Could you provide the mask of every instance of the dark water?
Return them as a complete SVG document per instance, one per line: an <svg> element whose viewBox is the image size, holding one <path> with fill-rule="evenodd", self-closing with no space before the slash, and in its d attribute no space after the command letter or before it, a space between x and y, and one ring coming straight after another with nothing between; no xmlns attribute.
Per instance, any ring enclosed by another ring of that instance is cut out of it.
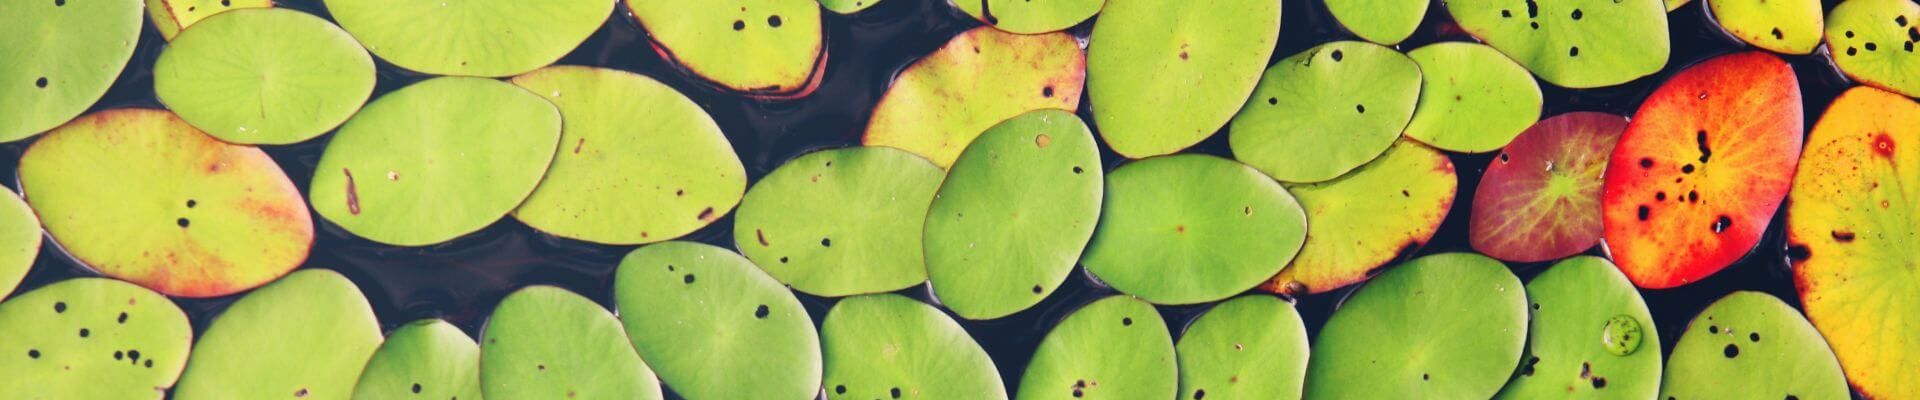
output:
<svg viewBox="0 0 1920 400"><path fill-rule="evenodd" d="M680 72L648 48L646 35L620 5L602 29L559 63L600 66L633 71L661 80L693 98L719 122L755 181L787 160L814 149L857 145L871 109L900 69L978 23L939 0L888 0L852 17L825 13L829 59L823 84L812 96L794 101L762 102L724 93ZM593 245L547 236L508 217L481 231L446 244L422 248L395 248L355 237L315 216L317 241L304 267L339 270L362 289L387 328L420 318L445 318L475 336L496 301L517 288L538 284L561 286L611 306L613 269L630 247ZM1759 290L1799 305L1786 260L1782 222L1777 216L1760 245L1742 261L1698 283L1672 290L1642 290L1661 334L1662 350L1669 352L1689 319L1710 302L1735 290ZM1746 46L1720 32L1707 18L1699 0L1671 14L1672 58L1660 73L1625 86L1591 90L1567 90L1542 83L1545 99L1544 117L1572 111L1598 111L1630 116L1645 96L1677 70L1713 56L1745 50ZM1051 325L1082 304L1114 293L1080 272L1037 307L1000 320L960 323L991 354L1010 390L1016 388L1027 359ZM1274 61L1321 43L1355 38L1341 29L1316 0L1284 0L1284 23ZM1459 198L1434 240L1408 257L1468 250L1467 217L1476 183L1492 155L1453 155L1460 179ZM151 67L165 43L149 25L128 69L93 111L123 107L160 107L153 93ZM1826 61L1824 48L1812 56L1785 57L1799 75L1809 129L1834 96L1849 85ZM330 135L304 144L265 148L303 191ZM49 242L20 291L93 272L65 257ZM1400 49L1406 51L1434 41L1472 40L1452 25L1441 4L1435 3L1424 24ZM1296 299L1310 332L1316 332L1350 289ZM178 300L200 332L236 297ZM381 63L377 96L428 77ZM730 215L684 239L732 248ZM1207 306L1160 307L1175 335ZM11 176L26 143L0 145L0 176ZM1230 156L1224 131L1189 151ZM835 301L801 294L800 298L817 322ZM280 5L327 16L319 0L282 0ZM1548 264L1511 264L1523 279L1531 278ZM1124 160L1103 146L1103 158L1109 170ZM925 285L901 293L932 302ZM1070 30L1084 39L1092 21ZM1085 98L1078 113L1091 122Z"/></svg>

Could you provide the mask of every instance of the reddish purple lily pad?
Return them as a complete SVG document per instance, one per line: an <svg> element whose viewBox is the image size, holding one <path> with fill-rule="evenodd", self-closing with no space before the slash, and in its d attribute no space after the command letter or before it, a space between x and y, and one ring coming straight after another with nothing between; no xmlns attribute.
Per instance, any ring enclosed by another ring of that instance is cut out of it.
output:
<svg viewBox="0 0 1920 400"><path fill-rule="evenodd" d="M1575 255L1597 244L1603 234L1600 200L1608 157L1628 123L1625 117L1597 112L1575 112L1560 115L1538 122L1518 136L1487 168L1475 193L1470 221L1470 239L1474 249L1492 257L1514 262L1543 262Z"/></svg>

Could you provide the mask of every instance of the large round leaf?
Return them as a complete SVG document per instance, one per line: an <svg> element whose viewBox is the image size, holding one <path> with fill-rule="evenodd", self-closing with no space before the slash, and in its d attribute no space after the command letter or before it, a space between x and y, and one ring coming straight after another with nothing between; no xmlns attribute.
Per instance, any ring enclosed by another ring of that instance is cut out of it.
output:
<svg viewBox="0 0 1920 400"><path fill-rule="evenodd" d="M1406 39L1417 29L1427 13L1430 1L1424 0L1324 0L1327 11L1348 31L1365 40L1390 46L1397 44Z"/></svg>
<svg viewBox="0 0 1920 400"><path fill-rule="evenodd" d="M1792 262L1807 316L1826 337L1855 387L1871 398L1903 398L1920 396L1920 383L1908 378L1920 368L1920 345L1913 341L1914 327L1920 327L1920 272L1909 266L1916 248L1920 248L1920 199L1914 196L1906 183L1920 181L1920 104L1893 93L1865 87L1850 90L1836 98L1811 133L1789 197L1786 225L1789 244L1802 252Z"/></svg>
<svg viewBox="0 0 1920 400"><path fill-rule="evenodd" d="M40 222L35 214L24 201L10 190L0 189L0 299L12 292L25 276L35 262L42 243L42 232Z"/></svg>
<svg viewBox="0 0 1920 400"><path fill-rule="evenodd" d="M1449 12L1463 29L1510 57L1547 82L1568 88L1588 88L1618 85L1658 72L1666 65L1670 51L1667 17L1662 0L1569 0L1551 1L1473 0L1451 0L1445 3ZM1759 1L1755 0L1721 0L1726 1Z"/></svg>
<svg viewBox="0 0 1920 400"><path fill-rule="evenodd" d="M1836 5L1827 16L1825 23L1825 39L1835 66L1850 79L1911 97L1920 97L1920 54L1915 54L1915 47L1920 45L1920 5L1910 0L1848 0Z"/></svg>
<svg viewBox="0 0 1920 400"><path fill-rule="evenodd" d="M447 241L492 224L520 204L532 192L554 158L561 131L561 115L551 103L526 90L491 79L449 77L423 81L385 95L347 122L333 137L318 163L308 194L317 214L357 235L377 242L405 246L423 246Z"/></svg>
<svg viewBox="0 0 1920 400"><path fill-rule="evenodd" d="M53 238L68 253L94 270L175 296L212 298L260 286L292 270L306 259L313 240L312 221L297 189L273 161L260 149L223 143L201 132L167 112L147 109L116 109L89 115L38 140L21 158L19 174L23 192Z"/></svg>
<svg viewBox="0 0 1920 400"><path fill-rule="evenodd" d="M1817 331L1791 306L1768 294L1741 290L1722 298L1706 308L1689 323L1669 359L1658 399L1763 399L1782 398L1812 400L1842 400L1851 398L1841 367Z"/></svg>
<svg viewBox="0 0 1920 400"><path fill-rule="evenodd" d="M1107 177L1105 203L1097 230L1082 260L1087 269L1115 289L1156 304L1192 304L1220 300L1255 287L1284 268L1293 259L1305 240L1307 225L1300 203L1282 186L1249 166L1213 156L1189 154L1151 158L1124 164Z"/></svg>
<svg viewBox="0 0 1920 400"><path fill-rule="evenodd" d="M1426 146L1403 140L1377 159L1342 178L1323 183L1289 186L1307 212L1307 241L1291 264L1263 286L1264 290L1293 296L1322 293L1365 280L1394 259L1419 247L1433 237L1453 204L1458 184L1453 164L1446 156Z"/></svg>
<svg viewBox="0 0 1920 400"><path fill-rule="evenodd" d="M563 122L559 149L540 184L514 212L516 218L534 228L565 237L610 244L638 244L669 240L699 230L733 209L746 189L746 173L739 158L715 121L698 105L670 87L645 76L619 70L558 65L514 78L511 82L546 98L559 108Z"/></svg>
<svg viewBox="0 0 1920 400"><path fill-rule="evenodd" d="M1296 399L1301 396L1309 357L1307 333L1300 316L1292 304L1275 297L1264 295L1249 295L1224 302L1208 311L1189 325L1176 346L1179 364L1180 387L1178 399Z"/></svg>
<svg viewBox="0 0 1920 400"><path fill-rule="evenodd" d="M1612 154L1605 175L1602 201L1606 243L1616 263L1636 285L1645 288L1671 288L1702 279L1740 259L1758 243L1785 195L1801 150L1803 126L1800 89L1790 66L1772 55L1756 51L1716 57L1678 73L1645 100Z"/></svg>
<svg viewBox="0 0 1920 400"><path fill-rule="evenodd" d="M922 156L943 167L948 167L978 135L1002 121L1029 111L1043 109L1075 110L1078 106L1085 74L1085 59L1075 38L1071 34L1018 35L983 26L961 33L940 49L903 70L875 108L863 140L865 145L901 148Z"/></svg>
<svg viewBox="0 0 1920 400"><path fill-rule="evenodd" d="M735 221L734 240L742 253L775 278L799 291L822 296L841 296L899 290L927 280L921 236L928 209L943 178L941 169L923 159L901 150L882 147L863 147L819 151L801 156L776 169L747 192Z"/></svg>
<svg viewBox="0 0 1920 400"><path fill-rule="evenodd" d="M1422 257L1389 271L1353 293L1327 321L1313 346L1314 361L1309 366L1306 387L1307 399L1358 398L1401 399L1416 398L1490 398L1504 385L1520 356L1527 333L1527 303L1519 280L1498 261L1471 253L1452 253Z"/></svg>
<svg viewBox="0 0 1920 400"><path fill-rule="evenodd" d="M531 286L514 292L502 300L489 318L482 334L480 380L485 397L496 399L662 399L662 394L656 377L635 352L614 315L592 301L564 289L550 286Z"/></svg>
<svg viewBox="0 0 1920 400"><path fill-rule="evenodd" d="M819 392L822 365L819 339L808 313L792 293L741 256L721 248L690 242L668 242L640 248L621 261L614 283L615 302L632 345L675 393L690 398L731 399L806 399Z"/></svg>
<svg viewBox="0 0 1920 400"><path fill-rule="evenodd" d="M1714 0L1707 2L1713 18L1725 32L1758 48L1785 54L1809 54L1821 43L1823 36L1823 18L1821 0Z"/></svg>
<svg viewBox="0 0 1920 400"><path fill-rule="evenodd" d="M1420 65L1424 75L1418 106L1405 131L1407 137L1444 150L1467 153L1484 153L1502 148L1538 120L1543 101L1538 85L1521 67L1493 49L1484 45L1461 42L1443 42L1419 48L1407 54Z"/></svg>
<svg viewBox="0 0 1920 400"><path fill-rule="evenodd" d="M460 329L442 320L430 319L412 322L393 331L368 362L354 389L354 398L397 399L413 396L432 399L451 398L481 399L478 367L480 354L478 345Z"/></svg>
<svg viewBox="0 0 1920 400"><path fill-rule="evenodd" d="M1496 258L1517 262L1543 262L1578 254L1598 244L1603 233L1600 197L1608 157L1628 123L1626 118L1605 113L1573 112L1552 117L1539 122L1518 137L1487 166L1474 195L1469 226L1471 244L1475 250Z"/></svg>
<svg viewBox="0 0 1920 400"><path fill-rule="evenodd" d="M344 31L317 16L288 9L263 8L236 10L205 20L170 43L154 66L155 91L160 100L191 124L227 142L246 144L286 144L308 140L335 128L357 112L370 96L376 81L373 59Z"/></svg>
<svg viewBox="0 0 1920 400"><path fill-rule="evenodd" d="M142 25L140 0L46 1L15 0L0 3L0 37L8 38L0 41L0 83L0 113L0 142L16 141L51 129L79 116L105 94L132 56Z"/></svg>
<svg viewBox="0 0 1920 400"><path fill-rule="evenodd" d="M1269 0L1223 0L1204 4L1178 1L1144 0L1110 0L1091 33L1088 51L1088 85L1096 126L1114 152L1133 159L1174 153L1200 142L1225 125L1253 91L1277 41L1281 23L1281 2Z"/></svg>
<svg viewBox="0 0 1920 400"><path fill-rule="evenodd" d="M1579 256L1558 263L1534 278L1525 288L1533 310L1529 328L1530 340L1526 355L1512 379L1496 398L1517 400L1551 398L1596 399L1651 399L1659 391L1661 375L1661 341L1648 307L1630 282L1606 259L1589 256Z"/></svg>
<svg viewBox="0 0 1920 400"><path fill-rule="evenodd" d="M193 25L199 21L223 12L237 9L274 7L273 0L145 0L152 23L166 40L172 40L184 29Z"/></svg>
<svg viewBox="0 0 1920 400"><path fill-rule="evenodd" d="M724 88L756 97L785 98L804 97L819 85L827 60L820 3L813 0L722 0L700 1L663 0L624 0L632 15L646 30L656 52L688 71Z"/></svg>
<svg viewBox="0 0 1920 400"><path fill-rule="evenodd" d="M976 19L1001 30L1023 34L1033 34L1060 31L1074 26L1090 18L1101 10L1108 0L1062 0L1035 2L1028 0L959 0L950 2L957 8ZM851 0L857 2L870 0Z"/></svg>
<svg viewBox="0 0 1920 400"><path fill-rule="evenodd" d="M1086 305L1069 315L1051 330L1036 348L1021 380L1017 398L1023 400L1048 399L1169 399L1177 393L1177 363L1173 343L1163 319L1152 305L1129 296L1111 296Z"/></svg>
<svg viewBox="0 0 1920 400"><path fill-rule="evenodd" d="M327 11L373 53L398 67L429 74L492 77L520 74L551 64L570 52L603 25L614 9L610 0L476 0L456 1L434 0L325 0Z"/></svg>
<svg viewBox="0 0 1920 400"><path fill-rule="evenodd" d="M380 328L370 305L353 283L332 270L304 269L242 297L218 316L196 345L174 396L181 399L245 399L290 398L321 400L349 398L366 363L381 344Z"/></svg>
<svg viewBox="0 0 1920 400"><path fill-rule="evenodd" d="M899 295L883 294L846 298L835 305L825 318L821 329L825 366L824 385L826 399L1007 399L1005 388L990 357L958 324L933 307Z"/></svg>
<svg viewBox="0 0 1920 400"><path fill-rule="evenodd" d="M1411 119L1420 92L1421 70L1413 60L1389 48L1362 42L1343 41L1321 45L1289 57L1268 69L1253 97L1230 123L1230 142L1236 158L1283 182L1318 182L1333 179L1377 157L1397 140Z"/></svg>
<svg viewBox="0 0 1920 400"><path fill-rule="evenodd" d="M125 282L101 278L77 278L45 286L0 303L0 371L0 392L13 399L163 399L186 365L193 334L187 316L177 306L162 295Z"/></svg>

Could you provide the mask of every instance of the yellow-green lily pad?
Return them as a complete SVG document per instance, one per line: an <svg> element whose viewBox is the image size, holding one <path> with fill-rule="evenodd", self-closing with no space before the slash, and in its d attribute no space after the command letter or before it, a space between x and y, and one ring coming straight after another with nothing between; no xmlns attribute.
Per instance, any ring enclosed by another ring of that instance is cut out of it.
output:
<svg viewBox="0 0 1920 400"><path fill-rule="evenodd" d="M1424 0L1326 0L1325 5L1327 10L1343 28L1364 40L1390 46L1395 45L1405 40L1418 28L1428 11L1430 1Z"/></svg>
<svg viewBox="0 0 1920 400"><path fill-rule="evenodd" d="M1024 35L1009 33L986 27L980 27L961 33L940 49L909 66L901 72L875 107L863 139L864 145L897 147L915 153L944 168L950 166L976 137L1000 122L1033 110L1052 109L1072 111L1078 107L1085 75L1085 58L1075 38L1067 33Z"/></svg>
<svg viewBox="0 0 1920 400"><path fill-rule="evenodd" d="M0 41L0 83L0 110L0 142L18 141L57 127L79 116L104 95L131 59L142 28L142 5L139 0L50 1L13 0L0 3L0 37L8 38Z"/></svg>
<svg viewBox="0 0 1920 400"><path fill-rule="evenodd" d="M1824 33L1824 19L1821 0L1715 0L1706 2L1714 21L1727 33L1753 46L1777 53L1803 55L1812 52L1822 41Z"/></svg>
<svg viewBox="0 0 1920 400"><path fill-rule="evenodd" d="M0 299L14 290L31 268L37 258L42 242L42 229L38 218L25 202L10 190L0 189L0 221Z"/></svg>
<svg viewBox="0 0 1920 400"><path fill-rule="evenodd" d="M1830 11L1825 20L1825 40L1835 66L1848 77L1862 83L1911 97L1920 97L1920 53L1916 53L1915 47L1920 45L1920 5L1910 0L1849 0L1841 2Z"/></svg>
<svg viewBox="0 0 1920 400"><path fill-rule="evenodd" d="M797 158L774 170L748 191L736 217L733 238L743 254L776 279L803 293L832 297L892 291L919 284L927 278L921 237L927 212L942 181L942 171L932 163L905 151L886 147L863 147L817 151Z"/></svg>
<svg viewBox="0 0 1920 400"><path fill-rule="evenodd" d="M1254 90L1278 40L1281 23L1281 2L1266 0L1224 0L1204 4L1176 1L1146 0L1110 0L1093 28L1088 49L1088 87L1096 127L1107 143L1117 154L1136 159L1174 153L1203 141L1226 124Z"/></svg>
<svg viewBox="0 0 1920 400"><path fill-rule="evenodd" d="M1302 395L1310 348L1304 323L1292 304L1273 296L1255 294L1244 296L1221 303L1194 320L1185 330L1175 348L1179 363L1180 386L1179 399L1297 399Z"/></svg>
<svg viewBox="0 0 1920 400"><path fill-rule="evenodd" d="M332 130L360 110L372 93L376 80L373 60L349 34L323 19L303 12L278 7L228 11L194 25L198 27L184 32L167 47L153 67L155 91L159 99L187 122L224 141L242 144L287 144L304 141Z"/></svg>
<svg viewBox="0 0 1920 400"><path fill-rule="evenodd" d="M949 2L955 7L978 20L998 29L1018 34L1036 34L1065 30L1089 19L1101 10L1108 0L1062 0L1035 2L1028 0L957 0ZM859 2L868 0L837 0Z"/></svg>
<svg viewBox="0 0 1920 400"><path fill-rule="evenodd" d="M1543 101L1539 86L1522 67L1491 47L1467 42L1443 42L1425 46L1407 54L1419 64L1424 76L1417 108L1404 133L1407 137L1443 150L1464 153L1484 153L1502 148L1538 120Z"/></svg>
<svg viewBox="0 0 1920 400"><path fill-rule="evenodd" d="M184 29L193 25L199 21L220 13L231 10L249 8L265 8L275 6L271 0L146 0L146 5L151 21L165 40L172 40Z"/></svg>
<svg viewBox="0 0 1920 400"><path fill-rule="evenodd" d="M992 359L959 325L935 308L900 295L880 294L853 297L841 300L827 314L821 328L825 363L824 392L826 399L957 399L1006 400L1006 391Z"/></svg>
<svg viewBox="0 0 1920 400"><path fill-rule="evenodd" d="M13 399L163 399L187 363L193 332L186 313L163 295L123 281L101 278L75 278L34 289L0 304L0 371L0 392Z"/></svg>
<svg viewBox="0 0 1920 400"><path fill-rule="evenodd" d="M354 389L354 399L398 399L413 396L424 398L481 399L478 367L480 354L478 345L460 329L443 320L429 319L411 322L394 330L367 363Z"/></svg>
<svg viewBox="0 0 1920 400"><path fill-rule="evenodd" d="M1418 143L1402 140L1380 157L1343 177L1329 182L1288 186L1307 213L1307 241L1291 264L1263 286L1263 290L1293 296L1323 293L1366 280L1391 261L1425 244L1438 230L1453 204L1458 186L1454 165L1444 154Z"/></svg>
<svg viewBox="0 0 1920 400"><path fill-rule="evenodd" d="M241 297L217 317L194 348L174 396L183 399L253 399L276 398L322 400L349 398L366 364L382 342L380 327L368 302L354 284L334 271L322 269L304 269Z"/></svg>
<svg viewBox="0 0 1920 400"><path fill-rule="evenodd" d="M1514 0L1450 0L1445 3L1448 11L1461 28L1524 66L1545 81L1567 88L1592 88L1619 85L1657 72L1665 66L1670 56L1670 48L1667 17L1662 0L1562 0L1558 1Z"/></svg>
<svg viewBox="0 0 1920 400"><path fill-rule="evenodd" d="M662 398L661 388L654 374L635 352L614 315L591 300L561 288L549 286L531 286L516 291L502 299L482 330L480 380L484 397L496 399L619 399L658 400Z"/></svg>
<svg viewBox="0 0 1920 400"><path fill-rule="evenodd" d="M615 304L633 347L674 393L689 398L736 399L807 399L819 392L822 373L820 342L808 313L793 293L741 256L720 247L690 242L667 242L643 247L628 254L621 262L614 281Z"/></svg>
<svg viewBox="0 0 1920 400"><path fill-rule="evenodd" d="M1300 203L1279 184L1247 165L1208 155L1186 154L1145 159L1122 165L1107 177L1105 203L1097 230L1082 259L1086 269L1117 290L1157 304L1192 304L1221 300L1258 286L1292 261L1306 239L1307 220Z"/></svg>
<svg viewBox="0 0 1920 400"><path fill-rule="evenodd" d="M456 1L434 0L325 0L325 7L334 19L374 54L398 67L427 74L487 77L508 76L528 72L553 63L574 49L600 28L613 13L613 3L608 0L476 0Z"/></svg>
<svg viewBox="0 0 1920 400"><path fill-rule="evenodd" d="M1379 276L1347 297L1322 328L1313 346L1313 360L1307 372L1306 399L1491 398L1505 384L1520 357L1527 335L1527 301L1519 280L1498 261L1472 253L1451 253L1421 257Z"/></svg>
<svg viewBox="0 0 1920 400"><path fill-rule="evenodd" d="M1556 263L1527 284L1526 291L1531 303L1530 338L1526 353L1512 379L1496 398L1516 400L1550 398L1590 399L1653 399L1660 388L1662 352L1659 334L1646 304L1630 281L1614 266L1601 257L1579 256Z"/></svg>
<svg viewBox="0 0 1920 400"><path fill-rule="evenodd" d="M1411 59L1390 48L1363 42L1345 41L1321 45L1289 57L1268 69L1253 97L1232 120L1229 140L1236 158L1283 182L1319 182L1334 179L1376 158L1398 139L1415 112L1422 81L1420 67Z"/></svg>
<svg viewBox="0 0 1920 400"><path fill-rule="evenodd" d="M1811 400L1843 400L1852 398L1840 366L1818 331L1791 306L1768 294L1750 291L1737 291L1712 303L1690 322L1669 357L1658 399L1761 399L1784 398Z"/></svg>
<svg viewBox="0 0 1920 400"><path fill-rule="evenodd" d="M1136 298L1116 295L1083 306L1058 323L1045 337L1036 348L1021 380L1017 400L1056 399L1165 399L1173 397L1178 389L1174 346L1164 321L1153 306Z"/></svg>
<svg viewBox="0 0 1920 400"><path fill-rule="evenodd" d="M700 1L663 0L623 0L639 24L646 29L654 51L683 69L717 86L753 97L779 99L805 97L818 87L828 61L820 3L815 0L722 0ZM876 3L880 0L858 0Z"/></svg>

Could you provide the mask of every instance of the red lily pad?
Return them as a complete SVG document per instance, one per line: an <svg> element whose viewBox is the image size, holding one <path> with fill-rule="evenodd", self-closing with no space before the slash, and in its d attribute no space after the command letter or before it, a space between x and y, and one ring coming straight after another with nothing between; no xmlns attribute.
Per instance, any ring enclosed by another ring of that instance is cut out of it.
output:
<svg viewBox="0 0 1920 400"><path fill-rule="evenodd" d="M1607 165L1607 157L1628 125L1627 118L1604 113L1574 112L1540 121L1522 133L1487 167L1474 196L1470 225L1470 239L1474 250L1499 259L1516 262L1543 262L1575 255L1597 244L1603 233L1603 225L1599 216L1602 175Z"/></svg>
<svg viewBox="0 0 1920 400"><path fill-rule="evenodd" d="M1618 266L1638 286L1645 288L1673 288L1702 279L1737 261L1757 244L1787 193L1801 152L1804 129L1800 90L1791 67L1777 57L1758 51L1715 57L1678 73L1646 99L1614 150L1607 169L1602 200L1606 242Z"/></svg>

